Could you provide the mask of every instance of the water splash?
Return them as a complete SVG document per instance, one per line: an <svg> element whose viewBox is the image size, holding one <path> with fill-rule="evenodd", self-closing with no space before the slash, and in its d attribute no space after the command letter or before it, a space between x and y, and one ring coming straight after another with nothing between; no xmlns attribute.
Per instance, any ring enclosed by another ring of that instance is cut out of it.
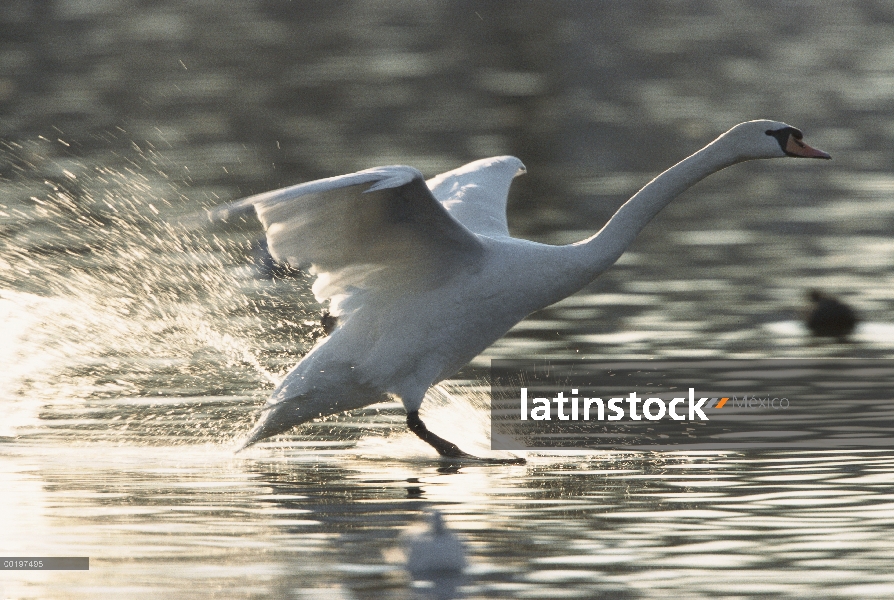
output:
<svg viewBox="0 0 894 600"><path fill-rule="evenodd" d="M242 276L252 242L251 224L224 231L190 230L178 225L180 215L195 212L198 203L164 173L161 155L139 149L135 157L116 156L95 167L70 158L52 158L44 143L5 144L0 151L13 176L0 184L5 192L0 217L0 321L5 339L0 357L5 377L0 386L4 415L2 435L37 434L40 426L53 431L115 431L121 441L142 441L153 431L165 439L178 434L226 437L249 416L233 413L237 405L250 409L258 392L271 387L313 342L313 327L303 322L320 311L301 277L285 282L258 281ZM155 398L154 407L171 404L164 399L177 398L197 409L194 423L184 429L184 410L147 411L145 398ZM199 424L200 419L210 417L211 423Z"/></svg>

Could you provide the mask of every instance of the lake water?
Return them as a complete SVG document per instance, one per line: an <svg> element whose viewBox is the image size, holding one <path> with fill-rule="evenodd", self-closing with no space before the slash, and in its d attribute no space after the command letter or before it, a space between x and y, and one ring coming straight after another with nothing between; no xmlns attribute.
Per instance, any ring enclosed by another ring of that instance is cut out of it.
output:
<svg viewBox="0 0 894 600"><path fill-rule="evenodd" d="M803 129L806 141L833 154L833 162L780 160L736 165L697 185L662 212L614 267L581 292L528 318L471 364L486 368L491 358L890 358L894 353L894 116L894 2L664 3L524 2L507 9L467 2L411 3L67 1L6 3L0 11L0 176L0 553L4 556L90 556L90 571L0 572L0 597L441 598L861 598L894 596L894 450L615 452L530 453L526 465L451 464L405 430L401 405L387 404L314 423L237 455L232 450L277 381L322 334L307 277L264 278L251 260L258 224L198 229L176 225L183 216L250 193L381 164L411 163L431 175L485 155L512 153L524 159L530 173L513 184L509 225L515 235L554 244L587 238L639 186L740 120L778 118ZM487 390L471 369L429 392L421 415L434 431L471 452L488 453ZM466 545L469 567L458 578L413 579L403 567L403 536L435 508ZM862 322L847 342L811 338L800 321L807 291L814 287L839 296L857 310Z"/></svg>

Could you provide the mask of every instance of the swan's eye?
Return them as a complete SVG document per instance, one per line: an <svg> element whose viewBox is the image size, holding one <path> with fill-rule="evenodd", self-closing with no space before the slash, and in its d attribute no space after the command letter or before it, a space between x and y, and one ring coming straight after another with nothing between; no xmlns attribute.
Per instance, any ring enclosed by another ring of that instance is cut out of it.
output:
<svg viewBox="0 0 894 600"><path fill-rule="evenodd" d="M766 130L765 134L774 137L780 141L784 136L789 135L797 140L801 140L803 137L803 133L799 130L793 127L787 127L782 129L774 130L770 129Z"/></svg>
<svg viewBox="0 0 894 600"><path fill-rule="evenodd" d="M774 130L770 129L765 132L768 136L775 138L780 147L785 154L789 156L800 155L798 154L792 154L791 149L793 145L799 148L805 148L806 146L801 140L803 136L801 131L792 127L785 127L780 129Z"/></svg>

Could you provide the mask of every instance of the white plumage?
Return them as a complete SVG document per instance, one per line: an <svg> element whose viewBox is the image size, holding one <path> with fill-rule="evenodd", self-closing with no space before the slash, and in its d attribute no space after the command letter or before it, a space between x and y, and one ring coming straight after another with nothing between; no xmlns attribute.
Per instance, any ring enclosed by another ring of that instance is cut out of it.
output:
<svg viewBox="0 0 894 600"><path fill-rule="evenodd" d="M622 206L601 231L586 240L568 246L552 246L509 237L505 204L512 179L526 170L519 159L507 156L476 161L427 181L416 169L404 166L380 167L260 194L211 211L210 218L217 219L254 207L264 227L272 256L294 267L308 266L317 277L313 290L319 302L330 301L330 311L339 317L339 325L330 336L316 345L276 388L261 417L242 447L316 418L373 404L394 396L401 399L408 413L408 426L445 456L469 457L455 446L428 431L417 414L428 387L450 376L529 314L576 292L616 261L650 219L676 195L711 173L743 160L789 156L828 158L827 154L804 145L799 131L781 122L753 121L735 127L704 148L658 176Z"/></svg>

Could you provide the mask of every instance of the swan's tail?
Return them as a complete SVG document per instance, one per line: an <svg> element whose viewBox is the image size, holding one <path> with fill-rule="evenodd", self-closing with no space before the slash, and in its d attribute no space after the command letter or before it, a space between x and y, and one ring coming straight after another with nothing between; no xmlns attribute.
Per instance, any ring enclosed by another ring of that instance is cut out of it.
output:
<svg viewBox="0 0 894 600"><path fill-rule="evenodd" d="M284 418L287 408L284 403L279 403L266 406L262 411L261 416L247 436L240 443L235 453L240 452L245 449L262 440L287 431L295 424Z"/></svg>

